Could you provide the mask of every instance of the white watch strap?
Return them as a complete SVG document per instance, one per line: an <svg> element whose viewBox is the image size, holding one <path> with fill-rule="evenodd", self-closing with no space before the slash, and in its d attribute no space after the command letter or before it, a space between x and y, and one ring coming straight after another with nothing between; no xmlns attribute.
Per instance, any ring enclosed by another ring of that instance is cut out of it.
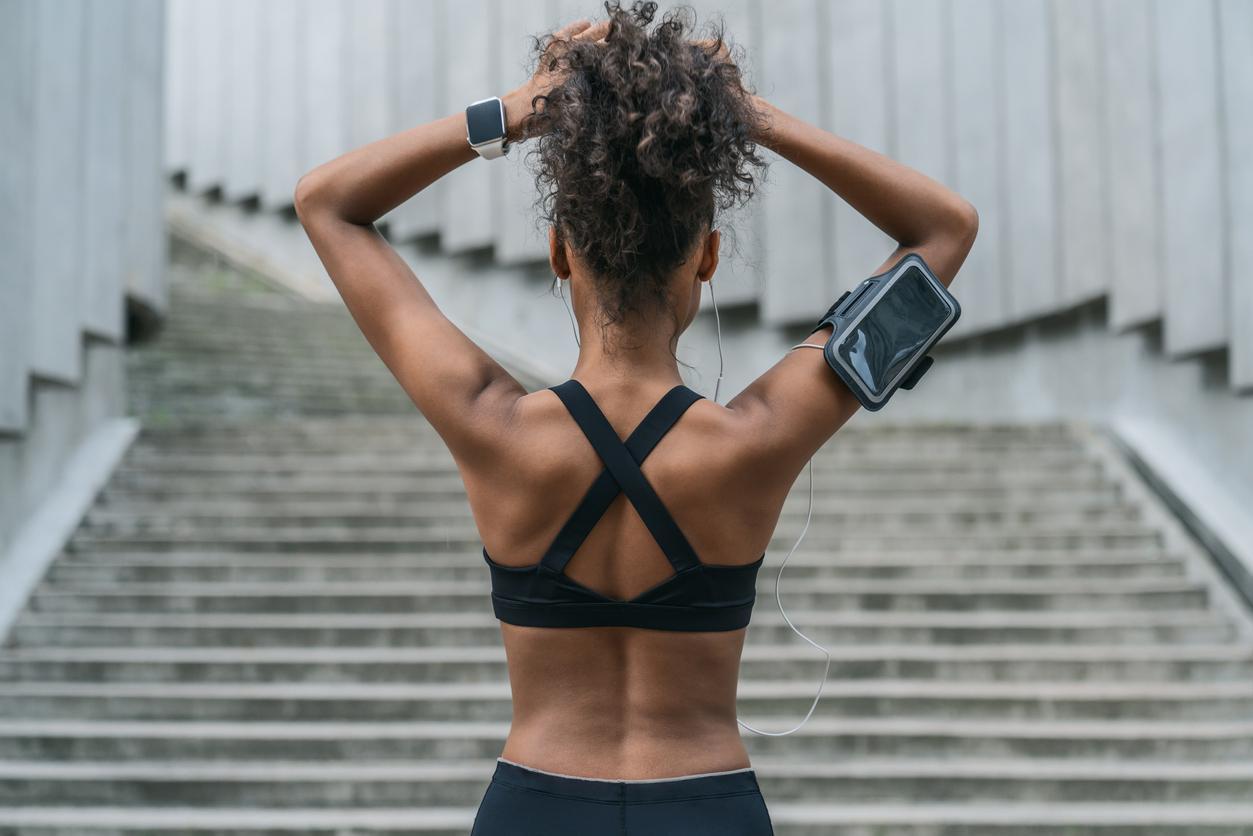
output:
<svg viewBox="0 0 1253 836"><path fill-rule="evenodd" d="M502 157L507 154L507 144L505 139L503 138L493 141L471 146L483 159L494 159Z"/></svg>

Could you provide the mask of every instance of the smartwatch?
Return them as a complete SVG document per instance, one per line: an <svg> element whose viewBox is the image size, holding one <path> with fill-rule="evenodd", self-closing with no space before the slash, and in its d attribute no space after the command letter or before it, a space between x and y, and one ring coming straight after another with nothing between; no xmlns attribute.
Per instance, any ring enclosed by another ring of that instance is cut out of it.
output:
<svg viewBox="0 0 1253 836"><path fill-rule="evenodd" d="M506 139L506 120L503 102L499 97L490 97L472 103L465 108L468 144L484 159L494 159L506 155L509 147Z"/></svg>

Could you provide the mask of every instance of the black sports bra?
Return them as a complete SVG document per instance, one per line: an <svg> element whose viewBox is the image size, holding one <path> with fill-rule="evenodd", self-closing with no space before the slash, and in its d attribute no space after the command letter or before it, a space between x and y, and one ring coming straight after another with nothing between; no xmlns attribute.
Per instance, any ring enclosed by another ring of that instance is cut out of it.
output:
<svg viewBox="0 0 1253 836"><path fill-rule="evenodd" d="M667 392L623 443L583 385L572 379L552 387L606 465L538 563L517 568L493 562L484 547L483 554L491 575L493 609L497 619L511 624L539 627L625 626L676 631L728 631L748 625L756 593L756 575L766 555L747 565L703 564L641 471L640 464L689 406L702 396L680 383ZM673 567L676 574L629 600L614 599L597 592L563 574L566 564L621 490L625 493Z"/></svg>

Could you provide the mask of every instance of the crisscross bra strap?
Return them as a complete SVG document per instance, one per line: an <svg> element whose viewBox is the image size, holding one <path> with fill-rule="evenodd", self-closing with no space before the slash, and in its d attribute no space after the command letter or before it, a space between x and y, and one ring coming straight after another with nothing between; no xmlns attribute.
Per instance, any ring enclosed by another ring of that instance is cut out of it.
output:
<svg viewBox="0 0 1253 836"><path fill-rule="evenodd" d="M596 523L620 491L625 493L673 567L678 571L698 565L700 560L638 466L687 409L702 396L683 385L674 386L646 415L624 443L582 385L573 379L550 388L557 394L606 466L589 489L540 562L550 570L561 572Z"/></svg>

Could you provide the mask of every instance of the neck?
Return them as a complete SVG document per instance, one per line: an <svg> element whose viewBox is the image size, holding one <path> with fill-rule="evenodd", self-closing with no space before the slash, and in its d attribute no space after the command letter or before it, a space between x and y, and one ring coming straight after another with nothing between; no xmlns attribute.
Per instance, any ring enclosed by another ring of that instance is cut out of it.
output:
<svg viewBox="0 0 1253 836"><path fill-rule="evenodd" d="M664 381L671 385L683 383L669 338L670 324L659 319L633 326L621 324L604 329L602 338L602 329L597 325L588 325L588 316L580 319L580 346L578 358L572 376L590 380L608 379L619 383Z"/></svg>

